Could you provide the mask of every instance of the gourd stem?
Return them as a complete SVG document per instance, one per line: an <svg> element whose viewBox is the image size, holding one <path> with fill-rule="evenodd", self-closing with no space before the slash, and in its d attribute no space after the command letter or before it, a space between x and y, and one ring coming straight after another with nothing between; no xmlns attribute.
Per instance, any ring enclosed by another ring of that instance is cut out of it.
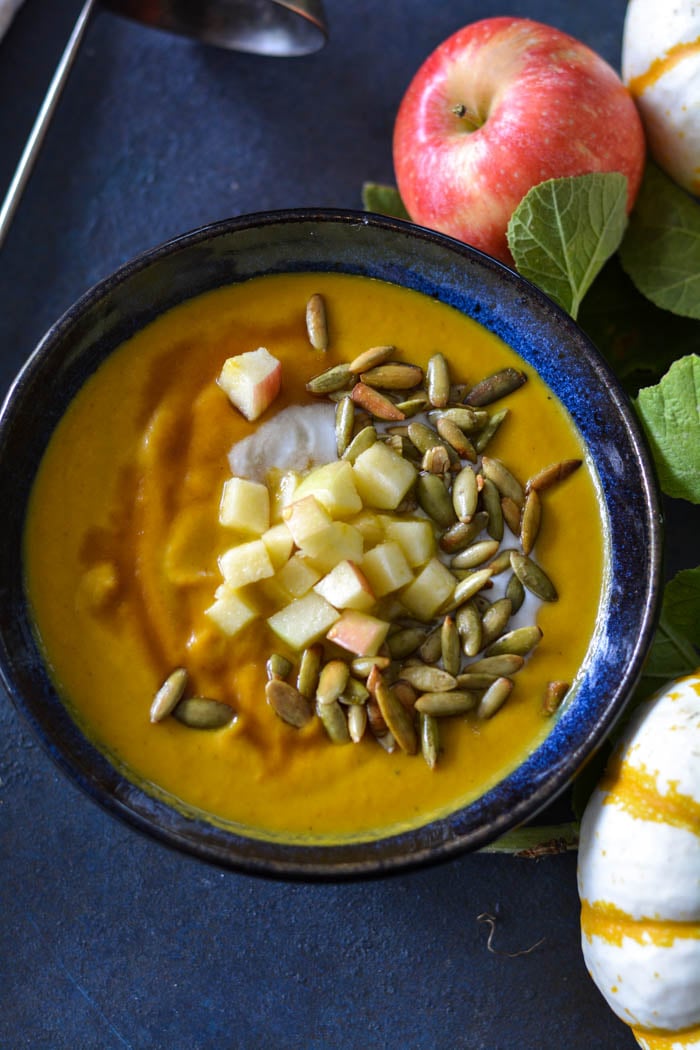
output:
<svg viewBox="0 0 700 1050"><path fill-rule="evenodd" d="M533 859L549 854L563 853L578 847L580 825L576 821L563 824L546 826L524 826L508 832L479 851L483 853L505 853L519 855Z"/></svg>

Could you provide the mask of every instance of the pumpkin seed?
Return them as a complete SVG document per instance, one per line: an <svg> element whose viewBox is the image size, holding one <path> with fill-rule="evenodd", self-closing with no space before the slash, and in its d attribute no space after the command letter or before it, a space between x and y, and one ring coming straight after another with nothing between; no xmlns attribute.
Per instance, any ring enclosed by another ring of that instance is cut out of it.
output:
<svg viewBox="0 0 700 1050"><path fill-rule="evenodd" d="M313 377L306 384L306 390L310 393L316 395L322 395L341 390L347 387L351 378L351 374L347 364L343 363L336 365Z"/></svg>
<svg viewBox="0 0 700 1050"><path fill-rule="evenodd" d="M421 751L424 759L430 769L434 769L437 764L439 753L439 728L437 720L429 714L419 713L419 726L421 747Z"/></svg>
<svg viewBox="0 0 700 1050"><path fill-rule="evenodd" d="M381 364L367 371L363 371L360 375L361 381L369 386L389 390L408 390L419 385L423 379L423 370L418 366L410 364L392 362Z"/></svg>
<svg viewBox="0 0 700 1050"><path fill-rule="evenodd" d="M498 412L492 414L484 426L473 440L475 451L479 454L483 452L493 438L508 414L508 409L503 409Z"/></svg>
<svg viewBox="0 0 700 1050"><path fill-rule="evenodd" d="M465 399L466 404L479 407L490 404L516 390L528 380L526 374L511 367L507 367L477 383L469 392Z"/></svg>
<svg viewBox="0 0 700 1050"><path fill-rule="evenodd" d="M376 686L375 697L381 713L388 728L392 734L401 750L408 754L415 754L418 749L418 742L412 716L396 697L392 688L381 677Z"/></svg>
<svg viewBox="0 0 700 1050"><path fill-rule="evenodd" d="M504 548L490 561L488 566L491 570L493 577L511 568L510 557L511 550L516 548Z"/></svg>
<svg viewBox="0 0 700 1050"><path fill-rule="evenodd" d="M455 512L459 521L466 523L470 522L477 509L479 494L476 475L473 469L468 465L462 468L455 478L452 487L452 500Z"/></svg>
<svg viewBox="0 0 700 1050"><path fill-rule="evenodd" d="M494 484L488 478L484 478L481 493L481 499L484 509L488 515L486 529L489 535L500 542L503 538L504 523L502 509L498 490Z"/></svg>
<svg viewBox="0 0 700 1050"><path fill-rule="evenodd" d="M305 699L310 699L315 695L318 683L322 659L322 646L315 645L305 649L301 656L297 678L297 690Z"/></svg>
<svg viewBox="0 0 700 1050"><path fill-rule="evenodd" d="M399 679L392 686L395 696L404 707L411 711L414 709L416 699L418 694L412 685L407 681Z"/></svg>
<svg viewBox="0 0 700 1050"><path fill-rule="evenodd" d="M532 489L527 492L523 509L521 524L521 543L524 554L529 555L533 549L539 530L541 522L541 501L537 489Z"/></svg>
<svg viewBox="0 0 700 1050"><path fill-rule="evenodd" d="M510 497L501 496L501 504L504 521L514 536L520 536L521 526L521 509Z"/></svg>
<svg viewBox="0 0 700 1050"><path fill-rule="evenodd" d="M491 657L506 654L513 654L524 656L531 652L541 640L543 632L537 625L519 627L503 635L485 649L485 657Z"/></svg>
<svg viewBox="0 0 700 1050"><path fill-rule="evenodd" d="M454 676L459 672L461 661L461 644L459 634L454 621L451 617L446 616L443 621L441 629L441 652L443 667L445 671Z"/></svg>
<svg viewBox="0 0 700 1050"><path fill-rule="evenodd" d="M182 698L187 684L187 672L184 668L180 667L174 670L166 679L155 694L150 709L150 722L156 723L161 721L173 712L175 708Z"/></svg>
<svg viewBox="0 0 700 1050"><path fill-rule="evenodd" d="M401 660L415 652L425 639L426 633L424 628L412 627L407 627L399 630L386 639L386 644L390 654L393 659Z"/></svg>
<svg viewBox="0 0 700 1050"><path fill-rule="evenodd" d="M481 650L483 629L481 617L474 602L466 602L457 611L455 621L462 645L464 654L468 657L475 657Z"/></svg>
<svg viewBox="0 0 700 1050"><path fill-rule="evenodd" d="M329 343L327 317L325 302L320 293L313 293L308 301L306 308L306 324L309 341L313 348L320 351L327 351Z"/></svg>
<svg viewBox="0 0 700 1050"><path fill-rule="evenodd" d="M524 491L522 485L508 469L501 460L484 455L482 458L481 469L484 478L491 480L502 496L510 498L520 509L524 501Z"/></svg>
<svg viewBox="0 0 700 1050"><path fill-rule="evenodd" d="M390 399L371 387L359 381L353 386L351 394L354 402L364 408L377 419L386 421L397 420L403 420L405 416Z"/></svg>
<svg viewBox="0 0 700 1050"><path fill-rule="evenodd" d="M444 670L417 662L404 665L401 671L401 679L407 681L421 692L445 692L453 689L457 686L455 676Z"/></svg>
<svg viewBox="0 0 700 1050"><path fill-rule="evenodd" d="M359 743L362 739L365 733L368 722L368 717L366 708L361 705L354 705L348 710L347 719L347 727L350 738L353 743Z"/></svg>
<svg viewBox="0 0 700 1050"><path fill-rule="evenodd" d="M235 714L230 706L217 700L196 696L188 698L181 699L172 711L173 716L180 722L190 728L201 729L213 729L220 728L232 722Z"/></svg>
<svg viewBox="0 0 700 1050"><path fill-rule="evenodd" d="M431 631L417 651L420 658L424 663L431 664L435 663L441 658L442 652L441 627L438 627Z"/></svg>
<svg viewBox="0 0 700 1050"><path fill-rule="evenodd" d="M515 615L521 608L525 598L525 590L521 581L515 574L512 574L507 585L505 593L505 597L509 598L512 604L512 614Z"/></svg>
<svg viewBox="0 0 700 1050"><path fill-rule="evenodd" d="M513 570L525 588L542 600L550 602L557 600L558 595L554 585L542 568L526 555L514 550L511 554L511 563Z"/></svg>
<svg viewBox="0 0 700 1050"><path fill-rule="evenodd" d="M440 447L447 450L447 444L439 436L435 430L423 423L414 421L408 424L407 433L409 438L421 454L424 454L431 449L436 447Z"/></svg>
<svg viewBox="0 0 700 1050"><path fill-rule="evenodd" d="M352 439L355 417L355 404L349 395L344 395L337 404L335 415L335 429L337 453L338 458L342 458Z"/></svg>
<svg viewBox="0 0 700 1050"><path fill-rule="evenodd" d="M580 459L569 459L556 463L552 464L544 468L529 479L526 484L526 491L536 491L541 492L564 480L577 470L581 466L583 461Z"/></svg>
<svg viewBox="0 0 700 1050"><path fill-rule="evenodd" d="M371 695L367 702L366 707L369 727L375 737L380 737L387 733L388 728L375 697Z"/></svg>
<svg viewBox="0 0 700 1050"><path fill-rule="evenodd" d="M404 416L408 418L417 414L425 409L428 403L426 395L417 392L415 395L404 401L397 402L396 407L403 412Z"/></svg>
<svg viewBox="0 0 700 1050"><path fill-rule="evenodd" d="M554 714L561 704L570 687L568 682L561 681L549 681L546 686L542 704L542 711L545 716L550 716Z"/></svg>
<svg viewBox="0 0 700 1050"><path fill-rule="evenodd" d="M371 672L373 668L380 670L384 670L389 667L391 661L388 656L379 655L368 657L357 657L353 658L350 664L351 672L355 675L366 678Z"/></svg>
<svg viewBox="0 0 700 1050"><path fill-rule="evenodd" d="M396 749L396 742L393 736L389 731L386 731L382 734L376 735L375 738L382 748L389 754L393 754Z"/></svg>
<svg viewBox="0 0 700 1050"><path fill-rule="evenodd" d="M499 676L507 676L515 673L522 667L525 661L523 657L515 654L505 654L500 656L484 657L471 664L465 669L466 673L475 674L487 674Z"/></svg>
<svg viewBox="0 0 700 1050"><path fill-rule="evenodd" d="M426 375L428 399L435 408L442 408L447 405L450 395L450 376L447 361L441 353L434 353L429 360Z"/></svg>
<svg viewBox="0 0 700 1050"><path fill-rule="evenodd" d="M337 699L327 703L316 701L316 712L324 727L329 738L334 744L343 745L349 743L351 739L345 714Z"/></svg>
<svg viewBox="0 0 700 1050"><path fill-rule="evenodd" d="M460 406L446 409L439 414L438 418L447 420L453 423L466 434L471 434L481 430L489 422L489 414L485 411Z"/></svg>
<svg viewBox="0 0 700 1050"><path fill-rule="evenodd" d="M439 435L456 451L459 456L472 462L475 462L477 457L476 452L472 443L464 432L453 421L443 416L439 416L436 421L436 428Z"/></svg>
<svg viewBox="0 0 700 1050"><path fill-rule="evenodd" d="M279 679L273 679L266 684L265 691L266 699L277 715L286 723L296 728L300 728L307 724L313 715L309 700L290 684Z"/></svg>
<svg viewBox="0 0 700 1050"><path fill-rule="evenodd" d="M358 456L376 442L378 438L377 431L373 425L367 425L357 433L348 446L342 454L341 458L354 463Z"/></svg>
<svg viewBox="0 0 700 1050"><path fill-rule="evenodd" d="M426 514L430 517L442 528L446 528L453 524L455 517L454 509L450 495L439 476L428 473L420 473L416 482L416 495L419 504Z"/></svg>
<svg viewBox="0 0 700 1050"><path fill-rule="evenodd" d="M363 683L354 677L349 677L345 688L338 700L348 705L364 705L369 697L369 691Z"/></svg>
<svg viewBox="0 0 700 1050"><path fill-rule="evenodd" d="M509 598L505 597L495 601L484 614L482 620L482 648L486 648L488 655L492 655L487 648L503 633L512 614L512 604Z"/></svg>
<svg viewBox="0 0 700 1050"><path fill-rule="evenodd" d="M479 566L490 559L498 551L499 543L497 540L490 539L475 542L452 558L450 565L450 569L467 569ZM493 560L489 566L493 576Z"/></svg>
<svg viewBox="0 0 700 1050"><path fill-rule="evenodd" d="M498 677L496 681L489 686L479 702L476 713L479 718L490 718L501 708L508 698L512 690L514 684L512 680L506 677Z"/></svg>
<svg viewBox="0 0 700 1050"><path fill-rule="evenodd" d="M292 669L292 662L282 655L277 653L272 653L268 659L266 666L266 672L269 679L277 678L282 679L286 679Z"/></svg>
<svg viewBox="0 0 700 1050"><path fill-rule="evenodd" d="M337 700L346 688L349 677L349 666L344 660L335 659L327 662L322 668L320 672L316 693L317 706L333 703Z"/></svg>
<svg viewBox="0 0 700 1050"><path fill-rule="evenodd" d="M485 511L478 511L469 523L458 522L445 531L438 542L442 550L447 553L459 552L469 546L483 530L487 526L488 516Z"/></svg>
<svg viewBox="0 0 700 1050"><path fill-rule="evenodd" d="M453 383L450 390L450 402L454 404L461 403L468 392L469 388L468 384L464 383Z"/></svg>
<svg viewBox="0 0 700 1050"><path fill-rule="evenodd" d="M427 450L423 455L420 466L422 470L436 474L446 474L450 469L450 458L447 450L440 446L436 446Z"/></svg>
<svg viewBox="0 0 700 1050"><path fill-rule="evenodd" d="M382 345L369 348L356 356L350 363L348 367L351 373L355 374L359 374L378 365L387 360L396 352L396 348L392 345Z"/></svg>
<svg viewBox="0 0 700 1050"><path fill-rule="evenodd" d="M455 606L459 606L474 595L491 580L491 570L487 567L475 571L458 583L454 591L452 600Z"/></svg>
<svg viewBox="0 0 700 1050"><path fill-rule="evenodd" d="M488 688L499 676L494 674L478 673L466 672L457 676L457 689L480 692Z"/></svg>
<svg viewBox="0 0 700 1050"><path fill-rule="evenodd" d="M454 691L425 693L416 700L416 710L421 714L431 715L435 717L445 717L467 713L476 707L479 701L478 693L471 691L454 689Z"/></svg>

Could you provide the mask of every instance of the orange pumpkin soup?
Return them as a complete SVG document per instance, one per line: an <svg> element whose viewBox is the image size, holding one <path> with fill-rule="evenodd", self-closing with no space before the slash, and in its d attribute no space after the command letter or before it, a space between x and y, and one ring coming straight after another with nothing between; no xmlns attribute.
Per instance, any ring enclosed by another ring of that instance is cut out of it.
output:
<svg viewBox="0 0 700 1050"><path fill-rule="evenodd" d="M32 495L25 542L27 584L38 634L58 690L86 733L144 788L251 835L326 842L374 837L421 823L474 798L509 772L547 733L552 720L542 715L542 697L549 681L574 682L594 630L604 577L605 545L594 474L567 413L530 368L494 335L453 309L414 292L374 280L339 274L297 274L258 278L200 296L166 313L114 352L80 390L57 429L42 461ZM295 658L266 625L266 612L230 638L206 615L221 581L218 559L236 537L218 521L222 487L231 474L227 453L255 428L232 405L216 382L226 358L265 346L282 364L282 390L259 424L288 406L313 402L305 384L313 376L378 344L394 344L397 359L424 367L437 350L448 360L453 381L469 384L509 366L524 370L529 380L497 404L510 411L487 448L523 481L553 462L583 457L583 467L542 495L543 517L533 556L557 584L558 600L539 604L534 612L544 637L518 673L509 699L493 718L477 718L474 713L440 719L440 758L432 770L421 756L385 750L368 731L359 743L333 746L318 716L296 729L282 720L265 700L266 662L272 651ZM148 711L159 686L177 666L187 669L190 694L229 703L236 717L221 729L192 729L171 716L152 725ZM331 345L326 354L310 348L304 321L305 303L317 291L326 299Z"/></svg>

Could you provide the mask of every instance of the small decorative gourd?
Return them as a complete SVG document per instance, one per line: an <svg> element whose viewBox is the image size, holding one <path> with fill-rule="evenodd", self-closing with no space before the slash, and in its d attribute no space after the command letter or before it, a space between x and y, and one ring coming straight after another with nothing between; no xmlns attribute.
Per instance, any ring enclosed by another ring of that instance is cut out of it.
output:
<svg viewBox="0 0 700 1050"><path fill-rule="evenodd" d="M700 1047L700 671L670 684L639 708L623 735L603 777L587 805L581 825L578 868L583 955L590 974L613 1011L631 1026L639 1045L649 1050L686 1050Z"/></svg>

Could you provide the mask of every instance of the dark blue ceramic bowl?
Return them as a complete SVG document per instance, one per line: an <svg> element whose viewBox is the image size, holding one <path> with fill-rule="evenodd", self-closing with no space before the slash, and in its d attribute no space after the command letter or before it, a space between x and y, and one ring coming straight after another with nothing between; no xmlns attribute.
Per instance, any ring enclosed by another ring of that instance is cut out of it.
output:
<svg viewBox="0 0 700 1050"><path fill-rule="evenodd" d="M205 227L146 253L88 292L47 334L13 385L0 419L0 504L5 507L5 539L0 548L0 665L5 686L52 756L71 778L114 814L172 846L243 871L288 878L343 878L377 874L435 861L481 847L534 815L562 791L606 736L636 684L652 636L659 589L661 548L660 512L651 461L630 404L605 363L577 326L543 294L499 263L461 243L402 222L359 213L324 211L290 211L244 217ZM598 632L573 701L565 706L546 740L519 768L475 802L422 827L376 841L319 846L251 838L221 827L149 793L119 770L80 732L54 688L34 637L23 581L22 538L26 508L36 469L56 424L79 387L113 349L169 307L212 288L269 272L346 271L404 285L450 304L490 328L537 370L570 412L598 468L610 557Z"/></svg>

